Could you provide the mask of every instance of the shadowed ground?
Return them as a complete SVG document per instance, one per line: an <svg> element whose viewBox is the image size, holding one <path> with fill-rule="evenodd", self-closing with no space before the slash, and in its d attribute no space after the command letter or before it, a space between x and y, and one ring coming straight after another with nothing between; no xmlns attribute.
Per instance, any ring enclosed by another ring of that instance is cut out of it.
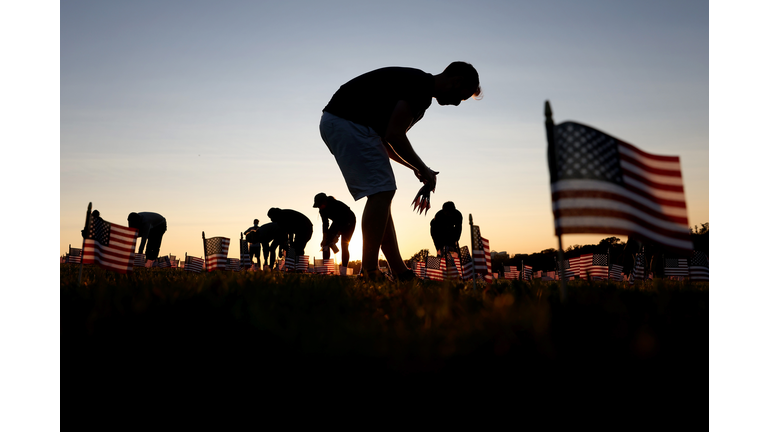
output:
<svg viewBox="0 0 768 432"><path fill-rule="evenodd" d="M151 398L156 391L189 396L204 388L214 392L248 391L278 395L341 389L347 395L398 394L402 397L524 399L554 404L594 403L596 408L628 403L651 409L653 413L673 409L676 414L705 416L708 396L708 284L667 281L648 282L631 287L610 282L570 282L568 304L560 303L557 282L499 282L475 291L459 282L413 282L402 284L365 284L353 278L265 273L224 273L196 275L176 270L140 269L128 277L85 267L83 286L77 287L77 266L61 265L61 332L63 381L71 380L95 395L136 391Z"/></svg>

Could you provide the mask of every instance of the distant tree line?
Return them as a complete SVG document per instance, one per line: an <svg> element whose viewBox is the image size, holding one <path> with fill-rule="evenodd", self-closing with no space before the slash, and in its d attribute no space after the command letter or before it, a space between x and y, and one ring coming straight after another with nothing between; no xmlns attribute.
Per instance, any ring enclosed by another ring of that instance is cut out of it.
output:
<svg viewBox="0 0 768 432"><path fill-rule="evenodd" d="M532 266L534 270L551 271L556 270L557 249L549 248L536 253L526 254L517 254L511 256L493 251L491 260L493 272L500 272L504 266L513 266L520 269L521 264ZM564 258L568 259L590 253L609 254L611 263L624 263L624 250L627 244L616 237L608 237L601 240L598 244L584 245L575 244L567 247L564 251ZM709 254L709 223L706 222L689 229L694 247L694 250L703 251ZM429 249L422 249L411 257L408 261L415 260L424 262L429 254ZM675 254L667 253L666 258L679 258Z"/></svg>

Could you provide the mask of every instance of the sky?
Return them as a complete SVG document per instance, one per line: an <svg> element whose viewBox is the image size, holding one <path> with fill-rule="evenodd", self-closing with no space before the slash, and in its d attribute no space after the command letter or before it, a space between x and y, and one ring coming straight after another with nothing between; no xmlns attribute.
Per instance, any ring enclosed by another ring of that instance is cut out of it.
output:
<svg viewBox="0 0 768 432"><path fill-rule="evenodd" d="M477 66L486 97L454 107L432 106L409 135L426 163L441 172L435 202L452 199L466 215L471 213L494 249L526 253L556 246L546 172L543 103L550 99L556 122L571 120L591 125L649 152L681 156L690 224L711 220L709 400L708 414L712 430L741 430L765 424L763 388L767 385L764 306L768 297L750 258L762 256L764 215L761 195L768 149L760 135L768 92L764 52L766 2L732 0L704 2L565 2L410 2L376 7L350 3L282 3L270 10L244 3L180 3L109 5L68 1L7 2L0 4L0 45L5 67L0 69L0 136L3 144L4 260L3 300L0 304L0 335L6 355L0 373L4 406L2 426L58 425L60 406L60 339L59 266L47 242L51 215L59 214L59 253L77 242L89 201L109 220L118 221L132 211L161 211L170 221L162 252L195 252L200 230L233 237L274 204L312 214L311 198L317 189L336 195L359 213L363 203L352 203L316 129L321 110L338 86L357 75L381 66L404 65L438 74L450 61L465 60ZM429 246L428 217L416 215L407 208L419 184L396 166L399 188L393 213L404 254ZM588 243L589 236L568 235L565 244Z"/></svg>
<svg viewBox="0 0 768 432"><path fill-rule="evenodd" d="M428 223L444 202L452 200L465 217L461 245L469 244L469 214L493 250L528 254L557 246L549 186L543 112L546 99L552 104L555 122L570 120L588 124L651 153L680 156L690 226L709 221L709 88L708 3L703 1L583 2L556 1L322 2L67 1L60 4L60 255L79 244L89 201L107 221L125 225L128 213L147 211L163 214L169 223L159 254L202 256L202 234L236 239L257 219L264 224L270 207L293 209L307 215L315 227L306 252L320 258L321 218L312 206L315 193L324 192L348 204L359 218L350 248L353 261L361 257L360 217L366 200L353 201L334 159L320 137L318 126L322 109L340 85L361 74L385 66L407 66L438 74L452 61L467 61L477 68L485 97L453 107L434 103L407 135L419 156L440 175L427 216L412 211L410 204L421 184L409 170L394 163L398 189L391 208L404 259L427 247L434 254ZM564 235L564 245L596 243L609 235Z"/></svg>

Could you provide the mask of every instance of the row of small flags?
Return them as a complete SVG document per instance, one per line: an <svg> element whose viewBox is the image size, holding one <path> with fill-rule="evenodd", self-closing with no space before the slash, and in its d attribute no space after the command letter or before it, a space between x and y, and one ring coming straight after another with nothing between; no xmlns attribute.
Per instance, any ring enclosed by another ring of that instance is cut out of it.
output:
<svg viewBox="0 0 768 432"><path fill-rule="evenodd" d="M82 250L73 247L61 262L72 263L94 264L119 273L127 273L147 262L144 255L134 253L138 230L105 221L98 216L89 215L89 223ZM427 257L427 263L413 262L411 267L416 275L424 279L441 280L445 278L460 278L464 280L480 277L489 281L499 276L491 272L490 248L488 239L481 237L479 226L473 225L470 217L472 239L472 255L465 245L458 254L454 252L442 257ZM228 258L230 240L225 237L204 238L205 259L187 256L182 264L171 255L159 257L151 266L162 268L178 268L193 272L222 270L237 271L255 269L247 253L247 242L240 240L240 259ZM617 264L611 265L607 254L586 254L563 261L566 278L584 278L624 280L621 270ZM695 281L708 281L708 257L702 251L694 251L691 259L667 259L665 271L668 277L689 277ZM309 272L309 255L296 257L293 250L289 250L277 264L278 270L284 271ZM643 252L637 254L635 267L627 278L631 284L636 279L646 279L652 276L645 271ZM532 268L523 264L520 270L504 267L504 279L510 278L530 280L533 274ZM329 274L331 263L316 261L311 272ZM351 274L351 269L340 267L339 274ZM554 279L560 279L557 271Z"/></svg>
<svg viewBox="0 0 768 432"><path fill-rule="evenodd" d="M412 261L410 267L419 278L439 281L449 278L472 279L474 274L487 280L492 279L531 280L535 278L539 279L560 280L560 271L533 271L532 267L521 262L520 269L514 266L503 266L502 275L490 272L490 256L485 253L489 247L488 240L480 237L477 229L478 237L482 240L475 245L480 249L474 249L471 259L466 246L461 248L461 255L454 252L442 257L426 256L426 262ZM629 275L624 275L620 264L610 264L608 254L600 254L590 253L564 260L563 270L566 280L572 280L576 278L599 280L628 281L631 285L636 280L652 279L653 275L646 271L644 255L642 251L636 255L636 261ZM708 258L704 252L694 251L692 258L665 259L665 277L676 279L689 278L693 281L708 281L709 271ZM556 258L555 260L556 268L560 268Z"/></svg>
<svg viewBox="0 0 768 432"><path fill-rule="evenodd" d="M247 242L241 241L241 258L227 258L230 241L227 237L204 238L205 259L187 255L183 262L172 255L161 256L149 264L145 254L132 252L136 248L137 230L108 222L99 217L92 216L82 250L70 247L67 255L61 258L60 263L79 264L95 264L107 269L122 273L131 272L137 267L167 268L183 270L198 273L204 271L210 272L219 270L230 271L257 270L256 265L251 262L247 250ZM323 274L333 274L352 275L352 269L342 266L336 267L334 260L315 260L314 266L309 266L309 255L296 257L292 249L277 262L277 269L283 271L308 272Z"/></svg>

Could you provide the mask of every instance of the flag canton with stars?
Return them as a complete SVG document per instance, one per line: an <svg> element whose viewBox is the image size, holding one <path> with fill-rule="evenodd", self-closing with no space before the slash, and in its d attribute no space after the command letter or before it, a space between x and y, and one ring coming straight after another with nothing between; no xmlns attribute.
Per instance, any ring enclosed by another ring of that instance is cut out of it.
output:
<svg viewBox="0 0 768 432"><path fill-rule="evenodd" d="M608 266L608 255L606 254L593 254L593 260L592 265L597 266Z"/></svg>
<svg viewBox="0 0 768 432"><path fill-rule="evenodd" d="M472 237L473 245L472 244L473 250L483 251L482 238L480 232L479 226L474 225L472 228L473 233Z"/></svg>
<svg viewBox="0 0 768 432"><path fill-rule="evenodd" d="M665 261L665 267L668 268L678 268L680 267L679 262L679 260L675 258L666 258Z"/></svg>
<svg viewBox="0 0 768 432"><path fill-rule="evenodd" d="M221 238L217 237L212 238L205 239L206 255L223 254L222 243Z"/></svg>
<svg viewBox="0 0 768 432"><path fill-rule="evenodd" d="M568 269L570 268L570 264L569 260L565 259L564 259L562 268L564 269ZM554 260L555 260L556 269L558 269L558 271L561 267L560 264L561 264L555 256Z"/></svg>
<svg viewBox="0 0 768 432"><path fill-rule="evenodd" d="M441 267L441 259L438 257L427 256L427 260L426 267L432 269L440 269Z"/></svg>
<svg viewBox="0 0 768 432"><path fill-rule="evenodd" d="M469 252L468 247L464 246L462 247L461 248L461 253L460 260L462 264L472 263L472 257L470 253Z"/></svg>
<svg viewBox="0 0 768 432"><path fill-rule="evenodd" d="M108 246L110 238L111 227L110 223L105 221L101 217L96 217L91 221L89 232L88 239L92 239L104 246Z"/></svg>
<svg viewBox="0 0 768 432"><path fill-rule="evenodd" d="M569 122L565 122L555 126L555 146L557 180L572 179L591 179L605 181L621 185L623 182L622 171L619 160L618 142L610 136L584 125Z"/></svg>
<svg viewBox="0 0 768 432"><path fill-rule="evenodd" d="M708 259L705 253L700 251L694 251L693 255L690 261L692 266L708 267Z"/></svg>

